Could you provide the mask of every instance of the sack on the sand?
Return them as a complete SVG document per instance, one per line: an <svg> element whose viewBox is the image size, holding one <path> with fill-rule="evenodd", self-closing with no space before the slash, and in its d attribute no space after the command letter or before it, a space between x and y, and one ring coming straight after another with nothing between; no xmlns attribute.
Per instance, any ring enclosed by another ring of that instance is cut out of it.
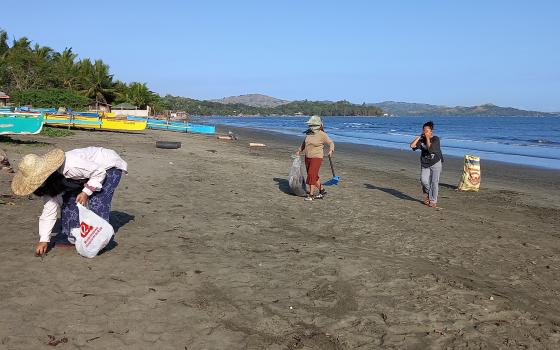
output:
<svg viewBox="0 0 560 350"><path fill-rule="evenodd" d="M480 162L480 158L476 156L469 155L465 155L464 160L464 169L463 173L462 178L458 186L458 190L463 191L479 191L481 177Z"/></svg>
<svg viewBox="0 0 560 350"><path fill-rule="evenodd" d="M297 196L306 196L306 192L305 179L302 172L301 167L302 163L301 162L301 158L298 156L294 156L293 159L292 165L289 172L289 186L292 193Z"/></svg>
<svg viewBox="0 0 560 350"><path fill-rule="evenodd" d="M82 256L89 258L95 257L110 241L114 233L114 229L109 223L87 208L79 204L77 204L79 211L80 230L73 230L71 233L75 240L75 246L78 253Z"/></svg>

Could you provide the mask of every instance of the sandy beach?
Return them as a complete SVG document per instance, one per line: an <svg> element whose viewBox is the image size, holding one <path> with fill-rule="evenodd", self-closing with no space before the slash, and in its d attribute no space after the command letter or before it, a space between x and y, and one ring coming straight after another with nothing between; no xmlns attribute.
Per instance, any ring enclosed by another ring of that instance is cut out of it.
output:
<svg viewBox="0 0 560 350"><path fill-rule="evenodd" d="M117 230L115 246L94 259L81 258L73 249L54 247L43 260L33 255L42 200L9 197L12 174L0 172L0 195L8 204L0 206L0 349L37 349L56 344L61 349L531 349L560 349L560 172L482 161L482 190L478 193L455 192L462 170L462 160L450 158L445 162L440 192L441 211L421 205L418 153L337 143L335 166L342 183L330 188L326 199L309 202L287 193L287 175L298 138L238 128L239 141L219 141L211 137L152 131L137 134L77 131L70 137L14 136L19 142L0 142L15 166L25 153L42 154L54 147L69 149L94 145L115 149L129 164L129 174L121 181L113 203L112 223ZM182 141L181 150L155 149L155 140ZM248 142L263 142L269 146L255 151L248 148ZM323 179L331 178L329 167L324 164L321 173Z"/></svg>

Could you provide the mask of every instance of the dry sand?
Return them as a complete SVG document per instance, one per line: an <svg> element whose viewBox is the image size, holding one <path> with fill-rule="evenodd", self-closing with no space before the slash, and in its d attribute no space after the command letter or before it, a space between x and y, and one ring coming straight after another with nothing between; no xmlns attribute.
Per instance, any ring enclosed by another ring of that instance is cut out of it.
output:
<svg viewBox="0 0 560 350"><path fill-rule="evenodd" d="M33 246L37 238L37 219L43 203L39 200L1 198L14 205L0 205L0 349L47 349L49 343L63 349L436 349L448 348L467 349L560 349L560 172L482 162L482 190L478 193L455 193L461 167L460 159L448 159L444 166L440 203L443 209L435 211L420 204L418 154L338 144L335 163L342 180L339 186L330 188L327 199L310 203L285 193L291 152L299 140L262 132L240 131L240 141L221 141L209 137L150 131L143 134L79 132L67 138L17 137L21 144L0 142L15 164L27 152L43 153L55 146L66 149L94 145L115 149L129 162L130 174L122 179L113 204L113 223L117 229L117 246L92 260L79 257L73 249L54 247L44 259L33 257ZM180 150L161 150L154 147L155 140L182 141ZM11 175L4 171L0 174L0 194L9 194ZM268 143L270 147L254 152L247 148L248 141ZM322 178L330 177L328 166L322 167Z"/></svg>

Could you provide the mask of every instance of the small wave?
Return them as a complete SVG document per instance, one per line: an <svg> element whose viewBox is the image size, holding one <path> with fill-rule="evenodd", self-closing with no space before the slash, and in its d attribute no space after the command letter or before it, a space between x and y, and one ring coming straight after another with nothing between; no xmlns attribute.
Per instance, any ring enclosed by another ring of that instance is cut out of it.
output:
<svg viewBox="0 0 560 350"><path fill-rule="evenodd" d="M532 139L527 141L534 143L546 145L560 145L560 142L557 142L545 139Z"/></svg>

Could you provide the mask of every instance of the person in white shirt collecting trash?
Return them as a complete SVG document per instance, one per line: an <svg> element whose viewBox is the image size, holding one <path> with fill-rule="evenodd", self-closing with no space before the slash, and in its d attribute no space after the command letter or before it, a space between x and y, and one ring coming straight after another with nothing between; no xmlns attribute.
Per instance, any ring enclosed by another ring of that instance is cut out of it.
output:
<svg viewBox="0 0 560 350"><path fill-rule="evenodd" d="M20 163L16 174L12 182L12 190L16 195L25 196L33 194L44 198L44 205L42 213L39 219L39 241L36 245L35 253L42 256L46 253L57 217L58 208L61 207L61 233L67 240L72 229L79 228L79 214L77 203L86 206L108 222L113 194L120 181L123 172L127 173L127 164L115 151L99 147L88 147L65 152L60 149L55 149L42 156L31 154L25 156Z"/></svg>

